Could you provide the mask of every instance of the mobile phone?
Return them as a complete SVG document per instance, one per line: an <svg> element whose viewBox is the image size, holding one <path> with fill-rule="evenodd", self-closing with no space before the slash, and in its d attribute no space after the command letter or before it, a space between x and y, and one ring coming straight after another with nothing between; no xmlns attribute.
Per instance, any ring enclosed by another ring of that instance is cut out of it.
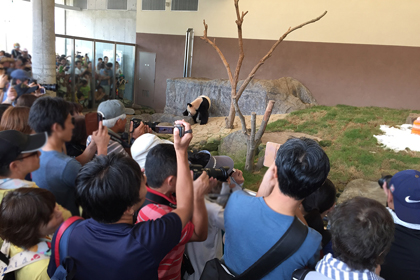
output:
<svg viewBox="0 0 420 280"><path fill-rule="evenodd" d="M41 94L45 94L45 88L41 88L40 91Z"/></svg>
<svg viewBox="0 0 420 280"><path fill-rule="evenodd" d="M103 120L103 115L99 113L95 112L91 112L93 113L88 113L85 115L86 131L87 135L92 135L93 132L98 130L99 126L99 122Z"/></svg>
<svg viewBox="0 0 420 280"><path fill-rule="evenodd" d="M271 142L267 142L265 152L264 161L263 165L267 167L270 167L275 160L277 152L281 144Z"/></svg>

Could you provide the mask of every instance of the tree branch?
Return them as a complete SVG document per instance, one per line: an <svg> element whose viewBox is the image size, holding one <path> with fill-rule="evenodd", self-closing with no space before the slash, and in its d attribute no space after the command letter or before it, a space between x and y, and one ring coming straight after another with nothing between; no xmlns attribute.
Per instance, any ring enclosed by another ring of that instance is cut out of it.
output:
<svg viewBox="0 0 420 280"><path fill-rule="evenodd" d="M211 41L207 36L208 25L204 22L206 21L204 19L203 22L205 28L203 37L200 37L201 39L205 41L213 47L219 55L227 71L231 85L235 82L234 81L230 67L225 57L221 51L216 44L214 38L214 42ZM236 91L236 88L235 89Z"/></svg>
<svg viewBox="0 0 420 280"><path fill-rule="evenodd" d="M234 98L232 98L232 101L234 105L236 113L239 117L241 121L242 127L242 131L245 135L249 135L248 134L246 126L246 122L244 117L240 110L238 105L238 101Z"/></svg>
<svg viewBox="0 0 420 280"><path fill-rule="evenodd" d="M256 136L257 141L259 141L262 137L264 133L269 120L272 113L273 105L274 107L275 101L273 100L269 100L269 102L267 105L266 110L264 114L263 119L261 123L260 127Z"/></svg>
<svg viewBox="0 0 420 280"><path fill-rule="evenodd" d="M237 95L236 92L236 88L239 80L239 75L240 71L244 58L243 42L242 31L242 26L243 20L245 16L248 12L242 12L242 15L240 14L239 9L239 0L234 1L237 18L236 22L238 31L238 36L239 52L239 56L234 76L234 85L233 83L231 87L235 89L235 96Z"/></svg>
<svg viewBox="0 0 420 280"><path fill-rule="evenodd" d="M248 76L244 81L240 88L237 92L235 98L238 99L240 98L243 92L255 75L257 71L265 62L271 56L273 52L280 43L292 32L305 26L306 25L319 21L320 19L326 15L327 11L325 11L322 15L316 18L301 24L295 27L291 28L279 38L269 51L258 63L252 70Z"/></svg>

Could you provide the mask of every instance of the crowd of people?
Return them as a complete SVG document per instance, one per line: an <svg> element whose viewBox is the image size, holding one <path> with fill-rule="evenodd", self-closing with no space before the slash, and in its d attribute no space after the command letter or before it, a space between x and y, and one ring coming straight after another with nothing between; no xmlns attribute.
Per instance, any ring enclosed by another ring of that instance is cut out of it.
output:
<svg viewBox="0 0 420 280"><path fill-rule="evenodd" d="M118 61L115 62L115 74L112 69L114 65L109 60L105 55L103 59L99 57L97 62L94 66L96 67L93 72L92 63L87 53L83 56L77 53L74 64L75 89L74 89L76 100L85 107L92 108L91 88L95 86L95 93L94 97L96 103L112 98L116 98L123 99L124 95L125 87L128 81L126 80ZM56 61L57 83L58 88L57 90L58 96L71 100L72 86L71 62L66 55L56 55ZM113 92L114 88L114 77L115 79L115 93Z"/></svg>
<svg viewBox="0 0 420 280"><path fill-rule="evenodd" d="M387 198L387 207L372 199L357 197L336 206L337 190L329 178L330 164L328 156L315 140L304 138L291 138L281 145L273 162L266 172L256 194L252 195L243 189L244 178L241 170L235 169L233 160L226 156L212 156L208 151L188 151L193 134L190 123L180 120L175 123L185 128L182 138L178 129L174 130L173 142L159 138L148 126L141 122L137 128L126 119L135 112L118 100L102 100L95 114L94 127L82 113L83 105L79 102L71 103L62 98L38 96L36 91L19 95L14 85L6 88L4 101L0 106L0 269L3 276L14 274L17 280L36 279L64 279L66 270L75 279L226 279L215 276L214 259L234 276L247 275L249 279L388 279L420 279L420 171L404 170L379 181ZM80 84L87 85L83 77L90 78L88 68L83 69L84 62L76 61ZM221 167L228 175L219 177L200 169L189 170L192 163L214 171ZM27 89L31 88L18 68L10 73ZM18 58L20 51L17 47L11 57L3 56L0 61L2 65ZM67 71L65 58L60 60L57 71ZM105 57L99 73L110 70ZM283 250L289 252L284 258L275 259ZM111 85L103 83L105 97ZM63 237L69 246L63 250Z"/></svg>
<svg viewBox="0 0 420 280"><path fill-rule="evenodd" d="M91 108L93 99L98 103L105 100L118 98L123 99L127 82L118 61L115 62L115 73L113 74L113 63L109 62L106 55L103 59L98 57L98 63L93 66L97 67L93 71L92 62L87 54L83 56L77 53L74 63L69 60L70 56L56 54L56 88L57 96L62 97L67 100L73 100L73 93L76 102L80 103L85 108ZM6 99L9 91L11 95L16 95L15 102L24 94L32 94L36 96L40 96L46 93L46 89L33 78L32 73L32 58L27 49L21 49L19 43L15 43L11 53L7 53L1 49L0 54L0 102L13 102ZM72 80L73 78L71 70L74 65L74 89ZM96 88L92 97L91 88Z"/></svg>

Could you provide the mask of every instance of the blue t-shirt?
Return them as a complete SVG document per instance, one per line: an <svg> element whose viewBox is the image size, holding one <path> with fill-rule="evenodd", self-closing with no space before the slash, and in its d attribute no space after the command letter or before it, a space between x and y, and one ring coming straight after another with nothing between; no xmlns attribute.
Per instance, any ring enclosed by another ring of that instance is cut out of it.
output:
<svg viewBox="0 0 420 280"><path fill-rule="evenodd" d="M252 197L242 191L237 191L230 196L225 211L225 228L226 232L224 260L229 269L238 274L242 273L253 264L273 246L277 242L290 226L293 221L294 217L281 214L274 211L267 205L262 197ZM308 234L304 242L297 252L262 279L285 280L290 280L293 272L296 269L305 267L306 265L313 266L318 262L321 239L321 235L313 229L309 228Z"/></svg>
<svg viewBox="0 0 420 280"><path fill-rule="evenodd" d="M74 229L69 238L68 255L74 259L77 270L75 278L79 280L104 279L122 279L126 280L151 279L158 279L158 268L161 261L178 243L181 238L182 225L181 220L177 214L173 213L169 213L158 219L139 223L135 225L123 224L104 224L91 219L80 222ZM54 246L55 242L55 235L52 241L52 251L51 260L48 267L48 275L51 277L56 271Z"/></svg>
<svg viewBox="0 0 420 280"><path fill-rule="evenodd" d="M41 188L47 189L53 193L56 199L57 203L61 205L72 213L72 215L80 215L78 206L75 201L75 180L82 166L77 160L57 151L41 151L40 162L40 168L32 173L32 180Z"/></svg>
<svg viewBox="0 0 420 280"><path fill-rule="evenodd" d="M101 69L100 71L100 75L102 76L106 76L110 77L110 78L109 82L108 80L101 80L100 83L101 86L105 85L106 86L112 84L112 70L105 69Z"/></svg>

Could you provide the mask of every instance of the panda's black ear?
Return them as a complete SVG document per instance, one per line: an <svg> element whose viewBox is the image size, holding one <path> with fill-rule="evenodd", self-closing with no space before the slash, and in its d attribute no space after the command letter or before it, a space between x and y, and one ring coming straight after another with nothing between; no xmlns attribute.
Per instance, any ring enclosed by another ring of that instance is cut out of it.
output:
<svg viewBox="0 0 420 280"><path fill-rule="evenodd" d="M188 108L189 107L192 107L192 104L191 103L187 103Z"/></svg>

